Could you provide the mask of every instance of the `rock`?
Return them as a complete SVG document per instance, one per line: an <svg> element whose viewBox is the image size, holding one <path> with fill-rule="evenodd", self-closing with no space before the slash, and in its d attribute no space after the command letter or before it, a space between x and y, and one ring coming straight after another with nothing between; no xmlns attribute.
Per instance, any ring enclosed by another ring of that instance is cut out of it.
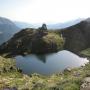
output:
<svg viewBox="0 0 90 90"><path fill-rule="evenodd" d="M74 71L73 76L78 77L82 74L79 72L75 72Z"/></svg>
<svg viewBox="0 0 90 90"><path fill-rule="evenodd" d="M22 73L22 69L18 68L17 67L17 71L20 73Z"/></svg>
<svg viewBox="0 0 90 90"><path fill-rule="evenodd" d="M63 71L66 72L71 72L71 68L67 68Z"/></svg>
<svg viewBox="0 0 90 90"><path fill-rule="evenodd" d="M3 71L4 73L8 71L7 70L4 66Z"/></svg>
<svg viewBox="0 0 90 90"><path fill-rule="evenodd" d="M9 87L5 87L1 90L19 90L15 87L11 87L13 88Z"/></svg>
<svg viewBox="0 0 90 90"><path fill-rule="evenodd" d="M40 80L37 82L33 83L34 85L33 84L33 89L32 90L41 90L45 87L45 83L43 83L42 79L40 82ZM36 88L37 89L35 89L35 88Z"/></svg>
<svg viewBox="0 0 90 90"><path fill-rule="evenodd" d="M12 71L16 69L12 66L10 66L9 70Z"/></svg>
<svg viewBox="0 0 90 90"><path fill-rule="evenodd" d="M41 30L47 30L47 25L46 24L42 24L42 27L38 28Z"/></svg>
<svg viewBox="0 0 90 90"><path fill-rule="evenodd" d="M51 32L44 30L39 32L39 30L37 29L34 30L30 28L26 29L24 29L17 33L8 41L4 43L0 46L0 54L8 53L7 57L8 56L12 55L10 56L21 55L33 53L40 54L46 53L55 52L59 50L62 50L63 48L64 41L63 38L61 38L59 34L57 34L54 32L53 31Z"/></svg>
<svg viewBox="0 0 90 90"><path fill-rule="evenodd" d="M90 90L90 77L88 77L84 78L84 80L82 82L82 86L81 84L80 90Z"/></svg>
<svg viewBox="0 0 90 90"><path fill-rule="evenodd" d="M47 28L46 24L43 24L41 28L44 30L47 30Z"/></svg>

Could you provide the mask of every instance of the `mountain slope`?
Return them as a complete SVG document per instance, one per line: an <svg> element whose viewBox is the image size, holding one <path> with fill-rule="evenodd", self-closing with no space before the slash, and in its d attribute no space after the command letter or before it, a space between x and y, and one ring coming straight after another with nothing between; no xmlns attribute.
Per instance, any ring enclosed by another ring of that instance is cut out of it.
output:
<svg viewBox="0 0 90 90"><path fill-rule="evenodd" d="M63 47L63 44L61 44L59 43L65 41L64 45L64 50L65 49L71 51L75 53L78 53L83 50L87 48L90 48L90 19L85 19L87 20L84 20L79 23L74 25L67 28L51 31L50 30L50 29L45 31L37 29L30 29L32 28L22 30L22 31L14 35L14 37L12 38L7 42L0 46L0 51L1 51L0 53L9 52L16 53L20 52L18 53L24 52L39 53L43 53L54 52L58 50L61 50L57 48ZM63 36L64 40L61 40L61 39Z"/></svg>
<svg viewBox="0 0 90 90"><path fill-rule="evenodd" d="M13 22L8 19L1 17L0 18L0 44L6 41L12 37L12 35L20 30L21 29L17 27Z"/></svg>
<svg viewBox="0 0 90 90"><path fill-rule="evenodd" d="M51 24L47 24L47 28L50 29L59 29L69 27L78 23L84 19L81 18L77 18L79 19L69 21L62 23ZM36 28L40 27L41 24L40 23L36 23L32 24L31 23L21 22L16 21L13 23L17 24L15 25L23 29L24 28Z"/></svg>
<svg viewBox="0 0 90 90"><path fill-rule="evenodd" d="M62 34L65 39L65 43L64 48L71 51L76 53L81 51L82 50L83 50L90 47L90 19L89 18L85 20L80 22L80 23L77 24L70 27L66 28L62 30Z"/></svg>
<svg viewBox="0 0 90 90"><path fill-rule="evenodd" d="M22 29L27 28L33 27L33 25L25 22L20 22L16 21L14 22L16 26Z"/></svg>
<svg viewBox="0 0 90 90"><path fill-rule="evenodd" d="M60 29L64 28L69 27L78 23L82 21L83 20L85 19L79 18L74 20L73 20L62 23L50 24L47 26L49 29Z"/></svg>
<svg viewBox="0 0 90 90"><path fill-rule="evenodd" d="M63 48L63 44L64 42L62 37L58 34L52 31L50 31L42 29L36 29L26 28L28 29L24 29L17 33L9 40L1 45L0 49L0 53L7 53L11 55L25 54L23 53L28 54L32 53L41 54L46 53L55 52L59 50L62 50Z"/></svg>

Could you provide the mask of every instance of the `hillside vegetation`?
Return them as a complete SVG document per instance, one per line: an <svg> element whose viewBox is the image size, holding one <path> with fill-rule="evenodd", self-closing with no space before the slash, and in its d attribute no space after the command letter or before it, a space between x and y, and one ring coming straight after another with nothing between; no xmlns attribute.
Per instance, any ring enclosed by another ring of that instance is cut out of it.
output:
<svg viewBox="0 0 90 90"><path fill-rule="evenodd" d="M56 74L54 74L50 76L44 76L37 74L35 74L35 73L29 76L22 74L15 66L15 61L12 59L6 59L2 57L0 57L0 90L8 89L9 90L13 90L11 89L16 90L80 90L80 86L82 83L83 78L88 77L86 76L90 76L90 64L88 64L84 67L74 69L67 71L69 70L65 70L64 72Z"/></svg>
<svg viewBox="0 0 90 90"><path fill-rule="evenodd" d="M90 29L89 31L90 26L90 22L86 21L83 22L81 22L78 24L62 30L60 31L48 31L45 25L45 24L41 27L37 29L28 28L21 31L15 34L11 39L4 43L0 46L0 54L7 55L7 56L11 55L26 54L35 53L40 54L52 52L55 52L59 50L66 49L76 53L80 53L82 55L88 56L90 60L90 48L89 50L90 42ZM16 68L15 61L12 59L0 57L0 90L40 90L90 90L90 63L89 63L86 65L79 68L71 69L67 69L62 72L48 76L44 76L37 74L30 74L29 76L22 73L24 72L18 68ZM86 77L86 81L85 79Z"/></svg>
<svg viewBox="0 0 90 90"><path fill-rule="evenodd" d="M90 47L90 18L88 19L87 19L83 21L81 21L81 22L77 24L64 29L61 31L63 36L65 39L64 49L71 51L75 53L77 53L81 51Z"/></svg>
<svg viewBox="0 0 90 90"><path fill-rule="evenodd" d="M88 48L86 49L81 51L80 54L85 57L90 57L90 48Z"/></svg>
<svg viewBox="0 0 90 90"><path fill-rule="evenodd" d="M40 28L38 29L33 29L27 28L29 29L25 29L15 34L11 39L0 46L0 51L1 55L3 53L8 53L13 55L18 54L27 54L34 53L41 54L46 53L55 52L59 50L62 50L63 49L64 41L64 40L61 36L61 35L53 31L44 30Z"/></svg>

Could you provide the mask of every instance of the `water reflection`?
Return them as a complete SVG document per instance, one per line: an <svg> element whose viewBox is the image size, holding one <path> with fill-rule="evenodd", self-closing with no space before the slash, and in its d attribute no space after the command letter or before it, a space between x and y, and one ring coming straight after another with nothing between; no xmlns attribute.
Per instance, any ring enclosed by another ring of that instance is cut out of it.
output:
<svg viewBox="0 0 90 90"><path fill-rule="evenodd" d="M37 59L38 60L39 60L44 63L46 63L46 55L36 55Z"/></svg>
<svg viewBox="0 0 90 90"><path fill-rule="evenodd" d="M44 55L35 55L33 54L29 55L22 57L24 56L19 56L15 57L16 59L16 63L17 67L21 68L23 71L23 73L27 74L36 73L47 75L54 74L52 73L57 73L62 71L66 68L68 67L72 68L75 67L79 67L86 64L88 62L87 58L81 58L78 56L68 51L64 50L56 53Z"/></svg>

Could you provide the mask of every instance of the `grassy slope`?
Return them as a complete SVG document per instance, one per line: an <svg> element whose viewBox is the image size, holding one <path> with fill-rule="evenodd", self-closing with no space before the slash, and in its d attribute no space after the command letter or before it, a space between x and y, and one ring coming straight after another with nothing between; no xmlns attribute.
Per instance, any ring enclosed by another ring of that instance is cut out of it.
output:
<svg viewBox="0 0 90 90"><path fill-rule="evenodd" d="M48 34L47 35L43 37L43 41L44 41L49 44L51 42L52 42L56 43L57 47L58 50L63 49L64 40L63 39L59 34L52 32L48 32Z"/></svg>
<svg viewBox="0 0 90 90"><path fill-rule="evenodd" d="M13 38L11 38L8 42L4 43L1 47L0 45L0 54L4 54L7 53L7 56L13 55L14 53L21 54L36 53L38 54L54 52L64 49L63 48L64 41L62 37L61 37L59 32L51 31L47 31L49 30L45 31L34 30L28 29L26 29L21 31L20 32L15 34Z"/></svg>
<svg viewBox="0 0 90 90"><path fill-rule="evenodd" d="M80 52L81 54L81 55L85 56L90 57L90 48L88 48Z"/></svg>
<svg viewBox="0 0 90 90"><path fill-rule="evenodd" d="M0 90L1 90L1 88L6 87L17 87L18 89L19 90L79 90L82 79L87 76L90 76L90 64L87 64L85 67L74 69L69 72L66 71L66 72L56 74L46 77L47 76L43 76L36 74L34 74L30 75L30 77L21 73L19 73L15 67L15 64L14 60L10 59L7 59L0 57L0 70L2 70L1 74L0 72ZM13 70L9 70L10 66L14 66L13 68L14 68ZM3 68L5 68L8 70L4 72Z"/></svg>

